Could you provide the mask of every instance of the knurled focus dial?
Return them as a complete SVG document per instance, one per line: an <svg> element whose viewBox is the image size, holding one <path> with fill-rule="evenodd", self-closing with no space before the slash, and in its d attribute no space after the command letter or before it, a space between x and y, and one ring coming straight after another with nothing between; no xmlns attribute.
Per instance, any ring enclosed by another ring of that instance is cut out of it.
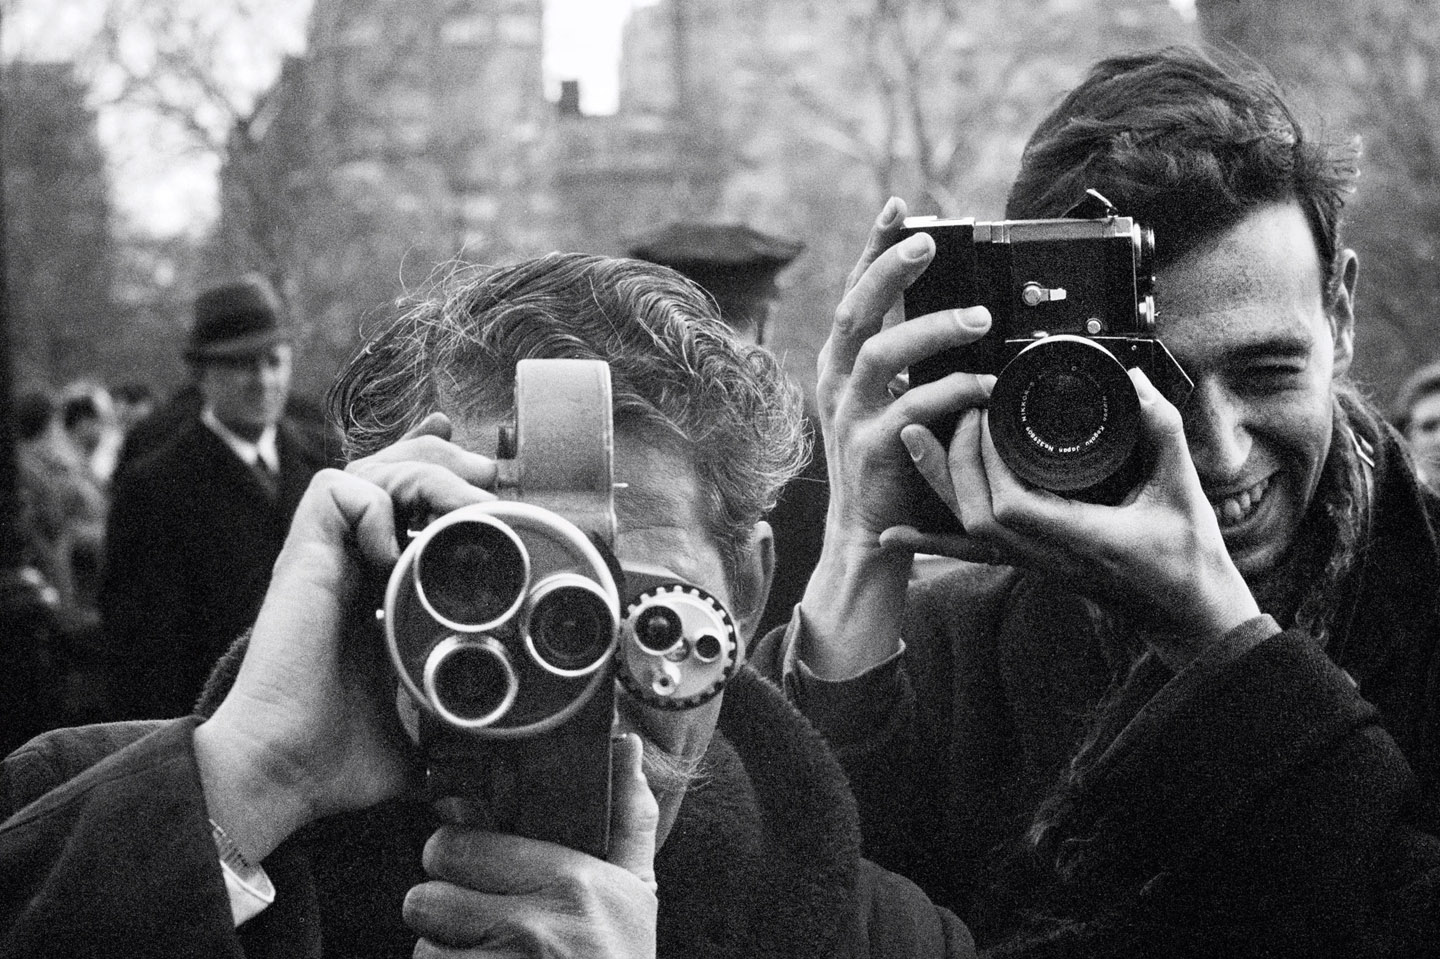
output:
<svg viewBox="0 0 1440 959"><path fill-rule="evenodd" d="M620 638L619 677L628 692L649 705L663 709L686 709L701 705L719 693L738 666L738 635L732 619L722 604L702 588L674 582L655 587L634 598L626 609Z"/></svg>

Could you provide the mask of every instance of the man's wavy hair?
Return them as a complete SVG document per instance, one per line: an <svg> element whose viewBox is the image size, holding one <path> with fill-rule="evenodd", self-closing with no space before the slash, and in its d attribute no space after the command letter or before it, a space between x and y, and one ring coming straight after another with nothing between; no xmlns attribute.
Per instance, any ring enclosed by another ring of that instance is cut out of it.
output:
<svg viewBox="0 0 1440 959"><path fill-rule="evenodd" d="M328 403L343 432L347 459L363 458L397 441L428 414L438 410L457 420L502 414L512 409L515 362L528 358L576 358L606 361L610 366L616 431L685 455L699 479L707 528L732 578L755 524L774 504L781 486L798 471L808 453L800 393L768 351L739 342L720 319L713 301L701 289L671 269L644 262L583 254L553 253L506 267L455 266L399 307L399 315L349 362L331 388Z"/></svg>
<svg viewBox="0 0 1440 959"><path fill-rule="evenodd" d="M1119 212L1155 229L1157 266L1162 268L1219 237L1258 207L1291 199L1299 203L1307 218L1320 260L1327 308L1341 278L1335 275L1342 207L1358 176L1356 143L1326 143L1309 135L1271 75L1252 62L1182 46L1102 60L1037 127L1023 153L1020 170L1007 199L1006 216L1013 219L1063 217L1092 187L1104 195Z"/></svg>

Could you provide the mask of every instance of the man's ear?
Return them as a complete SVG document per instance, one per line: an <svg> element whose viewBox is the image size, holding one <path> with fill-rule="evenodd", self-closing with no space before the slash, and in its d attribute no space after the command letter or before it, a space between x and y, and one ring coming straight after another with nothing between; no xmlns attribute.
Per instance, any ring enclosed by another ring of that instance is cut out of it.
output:
<svg viewBox="0 0 1440 959"><path fill-rule="evenodd" d="M761 519L752 529L749 543L732 583L731 612L743 644L748 647L754 638L753 634L764 611L774 575L775 555L773 531L769 523Z"/></svg>
<svg viewBox="0 0 1440 959"><path fill-rule="evenodd" d="M1354 351L1354 302L1358 271L1358 257L1352 249L1341 250L1338 267L1339 273L1335 295L1332 300L1329 311L1334 347L1333 375L1339 375L1347 371L1353 359Z"/></svg>

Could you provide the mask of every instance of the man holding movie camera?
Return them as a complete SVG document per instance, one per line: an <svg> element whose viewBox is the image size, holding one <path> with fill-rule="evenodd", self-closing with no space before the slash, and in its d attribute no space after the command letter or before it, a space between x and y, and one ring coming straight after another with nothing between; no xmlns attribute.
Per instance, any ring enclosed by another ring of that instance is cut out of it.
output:
<svg viewBox="0 0 1440 959"><path fill-rule="evenodd" d="M913 879L972 926L982 953L1058 955L1433 955L1440 946L1435 889L1440 872L1440 502L1420 487L1391 430L1345 378L1352 357L1356 256L1338 243L1339 211L1355 174L1351 154L1309 138L1269 78L1180 48L1101 62L1031 136L1001 224L907 225L902 201L887 202L849 281L818 371L832 494L825 551L789 632L771 634L754 655L836 746L860 803L867 854ZM915 550L968 560L959 571L906 589ZM975 296L915 308L906 290L963 280ZM1117 223L1129 258L1118 276L1099 251ZM1125 484L1106 484L1105 470L1131 470ZM917 507L936 500L948 526Z"/></svg>
<svg viewBox="0 0 1440 959"><path fill-rule="evenodd" d="M510 267L459 272L397 319L353 360L332 394L352 463L318 474L301 503L255 626L212 675L198 717L54 731L14 753L3 765L3 955L690 956L973 956L967 929L908 882L860 860L858 822L839 767L812 728L743 663L746 639L765 602L771 563L770 531L760 517L803 456L799 398L769 354L735 340L699 289L664 267L592 256L557 253ZM581 748L599 728L598 756L622 736L595 796L575 792L594 764ZM597 846L553 841L598 811L604 813ZM588 393L531 372L558 364L597 388ZM555 750L567 767L538 778ZM601 726L567 732L595 712Z"/></svg>

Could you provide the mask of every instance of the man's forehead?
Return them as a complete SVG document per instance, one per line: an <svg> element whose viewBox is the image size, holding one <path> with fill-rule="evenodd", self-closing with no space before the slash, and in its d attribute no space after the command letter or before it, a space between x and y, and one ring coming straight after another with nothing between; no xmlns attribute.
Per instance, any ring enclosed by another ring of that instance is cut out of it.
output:
<svg viewBox="0 0 1440 959"><path fill-rule="evenodd" d="M699 486L695 471L687 458L662 444L624 432L616 431L613 463L616 512L622 534L673 527L689 531L702 529ZM452 441L466 449L488 457L497 455L499 430L507 421L499 416L461 418L452 422Z"/></svg>
<svg viewBox="0 0 1440 959"><path fill-rule="evenodd" d="M1308 224L1297 204L1271 205L1252 214L1212 244L1195 251L1161 271L1157 279L1156 300L1160 338L1181 352L1191 347L1210 349L1222 344L1228 350L1300 348L1315 341L1325 318L1321 268Z"/></svg>

